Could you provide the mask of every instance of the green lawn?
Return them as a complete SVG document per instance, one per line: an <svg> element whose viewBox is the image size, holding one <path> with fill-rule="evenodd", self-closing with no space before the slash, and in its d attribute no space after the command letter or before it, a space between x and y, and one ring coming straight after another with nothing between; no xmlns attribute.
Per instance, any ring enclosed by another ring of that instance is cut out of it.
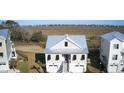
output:
<svg viewBox="0 0 124 93"><path fill-rule="evenodd" d="M19 62L17 66L17 69L19 69L21 73L29 73L29 71L28 62L26 61L22 62Z"/></svg>

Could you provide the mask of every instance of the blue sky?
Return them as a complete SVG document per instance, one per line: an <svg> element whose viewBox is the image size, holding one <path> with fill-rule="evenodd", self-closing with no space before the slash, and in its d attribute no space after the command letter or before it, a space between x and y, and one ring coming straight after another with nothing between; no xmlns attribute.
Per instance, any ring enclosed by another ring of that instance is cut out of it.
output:
<svg viewBox="0 0 124 93"><path fill-rule="evenodd" d="M124 25L124 20L14 20L17 22L21 25L39 25L42 24L40 25L45 24L90 24L105 25ZM1 22L3 20L0 20L0 24Z"/></svg>

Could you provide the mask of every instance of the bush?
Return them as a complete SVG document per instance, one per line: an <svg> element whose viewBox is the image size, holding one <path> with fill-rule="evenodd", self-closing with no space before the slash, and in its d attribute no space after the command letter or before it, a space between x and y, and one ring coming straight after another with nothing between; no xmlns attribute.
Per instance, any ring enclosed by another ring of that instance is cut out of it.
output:
<svg viewBox="0 0 124 93"><path fill-rule="evenodd" d="M28 32L23 31L22 33L22 37L23 41L29 42L31 38L32 37L30 33Z"/></svg>
<svg viewBox="0 0 124 93"><path fill-rule="evenodd" d="M29 65L27 61L22 61L24 62L19 62L17 68L18 69L19 69L21 73L29 73Z"/></svg>
<svg viewBox="0 0 124 93"><path fill-rule="evenodd" d="M17 64L18 63L14 60L11 60L9 65L10 69L12 69L16 68Z"/></svg>
<svg viewBox="0 0 124 93"><path fill-rule="evenodd" d="M46 42L47 38L46 36L42 34L42 31L37 31L39 32L35 32L32 34L31 41L36 42L41 42L39 41Z"/></svg>
<svg viewBox="0 0 124 93"><path fill-rule="evenodd" d="M42 40L42 32L40 31L38 32L34 32L32 35L31 40L35 42L38 42Z"/></svg>

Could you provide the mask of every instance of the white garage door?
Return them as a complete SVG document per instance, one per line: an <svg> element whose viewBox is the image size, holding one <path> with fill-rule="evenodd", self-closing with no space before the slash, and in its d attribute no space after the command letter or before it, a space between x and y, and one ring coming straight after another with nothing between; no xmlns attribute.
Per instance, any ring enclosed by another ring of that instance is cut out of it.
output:
<svg viewBox="0 0 124 93"><path fill-rule="evenodd" d="M109 72L114 73L118 72L117 71L117 66L115 65L110 65L109 68Z"/></svg>
<svg viewBox="0 0 124 93"><path fill-rule="evenodd" d="M84 72L83 69L84 71L84 66L82 65L76 65L75 68L75 72L80 73Z"/></svg>
<svg viewBox="0 0 124 93"><path fill-rule="evenodd" d="M54 73L55 71L55 74L58 70L58 66L54 65L50 65L48 69L50 70L47 72L53 72Z"/></svg>

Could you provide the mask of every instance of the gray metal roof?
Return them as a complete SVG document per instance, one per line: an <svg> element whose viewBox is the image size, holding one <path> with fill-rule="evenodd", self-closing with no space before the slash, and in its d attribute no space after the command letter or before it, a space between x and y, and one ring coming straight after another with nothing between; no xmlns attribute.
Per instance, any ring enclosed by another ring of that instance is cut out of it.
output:
<svg viewBox="0 0 124 93"><path fill-rule="evenodd" d="M49 35L47 40L45 52L48 53L64 53L62 54L67 53L88 53L88 50L86 41L86 37L83 35L68 35L66 38L66 35L50 35L50 37ZM68 37L73 41L78 44L81 48L81 49L76 50L78 49L74 50L76 49L67 49L69 50L65 49L59 49L61 48L54 50L53 49L51 50L50 48L59 42L67 38Z"/></svg>
<svg viewBox="0 0 124 93"><path fill-rule="evenodd" d="M121 33L116 31L115 31L108 33L101 36L103 38L109 41L115 38L119 39L120 41L124 41L124 34Z"/></svg>
<svg viewBox="0 0 124 93"><path fill-rule="evenodd" d="M0 36L4 37L6 39L8 35L9 31L9 29L0 29Z"/></svg>

